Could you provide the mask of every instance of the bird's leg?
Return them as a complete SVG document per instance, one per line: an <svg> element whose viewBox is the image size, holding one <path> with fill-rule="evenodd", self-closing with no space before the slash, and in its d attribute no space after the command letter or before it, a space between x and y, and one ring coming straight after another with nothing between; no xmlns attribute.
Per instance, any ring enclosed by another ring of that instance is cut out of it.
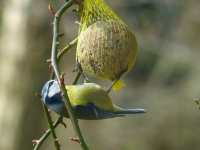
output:
<svg viewBox="0 0 200 150"><path fill-rule="evenodd" d="M112 90L113 86L117 83L119 79L115 79L112 83L110 87L106 90L108 94L111 90Z"/></svg>
<svg viewBox="0 0 200 150"><path fill-rule="evenodd" d="M79 73L80 72L84 79L84 83L90 82L86 75L84 73L82 69L81 65L77 60L76 71L77 69Z"/></svg>
<svg viewBox="0 0 200 150"><path fill-rule="evenodd" d="M65 122L63 121L63 117L60 117L59 120L60 124L62 124L66 129L67 127L67 126Z"/></svg>
<svg viewBox="0 0 200 150"><path fill-rule="evenodd" d="M128 66L123 70L121 72L112 83L110 87L107 89L107 93L109 93L112 89L114 85L118 82L123 74L128 70Z"/></svg>
<svg viewBox="0 0 200 150"><path fill-rule="evenodd" d="M84 79L84 83L86 83L90 82L90 81L86 75L82 72L82 75Z"/></svg>

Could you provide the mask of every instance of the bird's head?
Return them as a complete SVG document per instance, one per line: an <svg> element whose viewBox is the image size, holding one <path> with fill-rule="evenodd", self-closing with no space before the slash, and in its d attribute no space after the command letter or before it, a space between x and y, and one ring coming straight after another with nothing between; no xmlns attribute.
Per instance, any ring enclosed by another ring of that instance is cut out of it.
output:
<svg viewBox="0 0 200 150"><path fill-rule="evenodd" d="M48 103L47 100L55 95L60 94L61 90L60 92L60 88L57 81L55 80L50 80L46 82L43 87L42 90L41 94L42 98L42 99L45 104Z"/></svg>
<svg viewBox="0 0 200 150"><path fill-rule="evenodd" d="M61 95L61 91L58 83L56 80L50 80L46 82L42 89L42 90L41 94L43 103L51 110L52 110L62 115L63 115L64 109L64 104L63 99Z"/></svg>

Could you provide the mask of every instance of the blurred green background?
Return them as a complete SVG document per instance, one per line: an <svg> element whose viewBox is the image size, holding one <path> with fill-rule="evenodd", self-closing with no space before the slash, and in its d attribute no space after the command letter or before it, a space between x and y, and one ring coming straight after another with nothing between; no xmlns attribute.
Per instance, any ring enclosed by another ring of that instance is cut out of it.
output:
<svg viewBox="0 0 200 150"><path fill-rule="evenodd" d="M97 121L80 121L80 126L87 141L92 150L190 150L200 150L200 112L193 99L199 97L200 87L200 64L199 60L200 54L200 0L183 0L179 1L169 0L106 0L112 7L125 21L136 34L140 46L140 50L135 68L124 78L127 85L122 91L110 93L115 103L125 107L142 107L148 110L148 113L131 117L119 118L109 120ZM52 16L48 11L48 1L34 0L0 0L0 98L0 150L32 150L32 140L38 138L47 128L47 122L45 118L40 100L35 95L36 92L40 92L43 83L49 78L48 65L45 60L49 58L52 38ZM61 30L65 35L61 41L63 46L77 35L78 24L73 23L78 19L71 8L63 18ZM62 145L62 149L80 150L80 146L69 140L69 137L74 137L75 134L71 126L70 121L66 120L67 124L67 129L61 126L56 129ZM75 49L62 59L61 67L66 73L66 83L70 83L74 77L73 69L75 61ZM46 150L53 150L54 146L51 137L44 144L41 149ZM58 0L58 5L62 3L62 0ZM55 119L58 116L52 113Z"/></svg>

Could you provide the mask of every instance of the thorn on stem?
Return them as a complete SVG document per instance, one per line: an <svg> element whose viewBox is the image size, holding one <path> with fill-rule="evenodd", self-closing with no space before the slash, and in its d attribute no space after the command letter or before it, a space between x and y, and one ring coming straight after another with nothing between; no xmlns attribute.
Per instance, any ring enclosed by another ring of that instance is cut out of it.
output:
<svg viewBox="0 0 200 150"><path fill-rule="evenodd" d="M54 9L52 5L52 4L49 3L48 8L48 9L53 16L55 16L56 11Z"/></svg>
<svg viewBox="0 0 200 150"><path fill-rule="evenodd" d="M46 64L47 62L49 66L48 67L49 72L52 72L51 59L50 58L46 60Z"/></svg>
<svg viewBox="0 0 200 150"><path fill-rule="evenodd" d="M41 141L39 140L33 139L32 142L33 145L35 145L39 143Z"/></svg>
<svg viewBox="0 0 200 150"><path fill-rule="evenodd" d="M49 64L48 69L50 73L52 72L52 68L51 64Z"/></svg>
<svg viewBox="0 0 200 150"><path fill-rule="evenodd" d="M75 137L70 137L69 139L72 141L80 144L80 142L79 138Z"/></svg>
<svg viewBox="0 0 200 150"><path fill-rule="evenodd" d="M50 58L46 60L46 63L51 63L51 59Z"/></svg>
<svg viewBox="0 0 200 150"><path fill-rule="evenodd" d="M64 79L65 73L62 73L60 76L60 80L62 85L64 85Z"/></svg>
<svg viewBox="0 0 200 150"><path fill-rule="evenodd" d="M47 130L46 130L42 132L45 133L43 134L47 133Z"/></svg>
<svg viewBox="0 0 200 150"><path fill-rule="evenodd" d="M61 33L57 36L62 37L64 36L64 33Z"/></svg>

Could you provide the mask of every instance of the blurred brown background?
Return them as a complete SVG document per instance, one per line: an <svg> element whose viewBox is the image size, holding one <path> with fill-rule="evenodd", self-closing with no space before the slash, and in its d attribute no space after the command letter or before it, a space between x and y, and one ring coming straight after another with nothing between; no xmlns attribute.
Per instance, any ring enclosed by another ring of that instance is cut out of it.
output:
<svg viewBox="0 0 200 150"><path fill-rule="evenodd" d="M194 102L194 98L199 97L200 87L200 66L199 62L200 50L200 1L196 0L183 0L179 1L169 0L106 0L113 8L127 23L136 34L139 43L140 49L136 66L124 79L127 85L123 90L117 93L112 91L111 95L115 103L125 107L142 107L148 110L147 114L101 121L80 121L80 125L87 142L92 150L190 150L200 150L200 112ZM48 66L44 61L49 58L50 53L52 34L52 17L47 8L49 1L31 0L1 0L0 3L0 150L32 150L32 145L31 140L39 137L47 127L47 123L43 111L40 100L34 96L36 92L40 92L42 85L48 78ZM71 8L62 22L62 31L66 34L62 39L62 45L73 39L77 34L78 25L74 23L77 19ZM78 150L80 149L79 145L68 140L68 138L74 136L74 132L69 121L65 120L68 124L67 130L61 126L56 130L60 139L63 149ZM72 71L74 67L74 49L62 60L61 67L67 72L66 81L68 83L73 80L74 75ZM50 137L41 148L44 150L53 150L54 146ZM62 4L60 0L57 5Z"/></svg>

